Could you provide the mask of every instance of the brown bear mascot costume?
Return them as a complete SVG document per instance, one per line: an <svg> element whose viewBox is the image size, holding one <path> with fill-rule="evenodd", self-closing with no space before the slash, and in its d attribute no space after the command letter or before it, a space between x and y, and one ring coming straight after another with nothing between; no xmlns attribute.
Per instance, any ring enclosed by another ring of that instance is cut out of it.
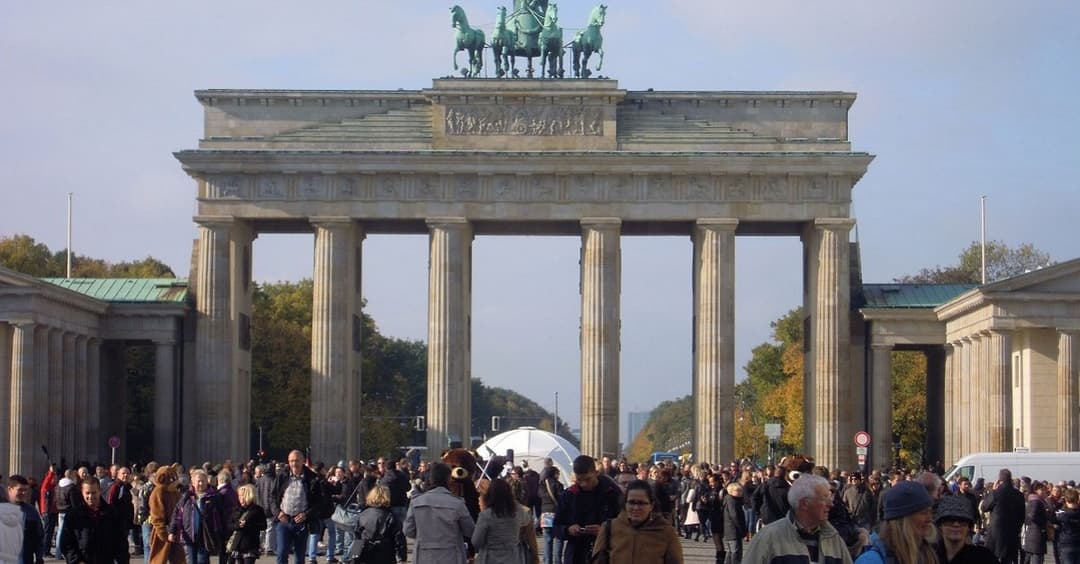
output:
<svg viewBox="0 0 1080 564"><path fill-rule="evenodd" d="M449 486L449 490L456 496L463 499L470 514L475 522L480 512L479 503L479 494L474 481L474 474L478 469L476 457L468 450L463 448L458 448L445 451L442 456L442 461L451 467L451 478Z"/></svg>

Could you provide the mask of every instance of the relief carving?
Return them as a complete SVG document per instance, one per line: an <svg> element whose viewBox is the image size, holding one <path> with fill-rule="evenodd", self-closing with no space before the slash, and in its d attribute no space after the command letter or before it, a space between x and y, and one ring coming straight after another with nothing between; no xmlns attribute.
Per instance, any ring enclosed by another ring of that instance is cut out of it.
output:
<svg viewBox="0 0 1080 564"><path fill-rule="evenodd" d="M285 184L283 178L276 176L264 176L259 179L258 188L258 197L261 199L280 199L285 197Z"/></svg>
<svg viewBox="0 0 1080 564"><path fill-rule="evenodd" d="M569 184L568 199L572 201L586 201L595 199L596 193L596 179L592 176L574 176Z"/></svg>
<svg viewBox="0 0 1080 564"><path fill-rule="evenodd" d="M217 189L216 197L221 198L240 198L242 195L242 177L236 176L219 177L215 183Z"/></svg>
<svg viewBox="0 0 1080 564"><path fill-rule="evenodd" d="M320 199L324 196L324 191L322 179L314 176L303 176L299 182L299 195L301 199Z"/></svg>
<svg viewBox="0 0 1080 564"><path fill-rule="evenodd" d="M607 199L618 201L637 200L636 177L624 176L618 176L613 179L608 188Z"/></svg>
<svg viewBox="0 0 1080 564"><path fill-rule="evenodd" d="M437 176L423 176L418 179L416 190L416 198L423 200L436 200L442 198L441 189L441 179Z"/></svg>
<svg viewBox="0 0 1080 564"><path fill-rule="evenodd" d="M554 201L557 197L557 179L550 177L531 177L532 187L530 193L530 197L535 200L542 201Z"/></svg>
<svg viewBox="0 0 1080 564"><path fill-rule="evenodd" d="M691 200L696 200L701 201L706 200L710 201L716 199L716 195L713 178L706 176L690 176L687 180L687 198Z"/></svg>
<svg viewBox="0 0 1080 564"><path fill-rule="evenodd" d="M810 177L807 182L806 198L810 200L823 200L828 199L828 188L826 180L820 177Z"/></svg>
<svg viewBox="0 0 1080 564"><path fill-rule="evenodd" d="M601 108L583 106L461 105L446 107L445 128L447 135L510 135L533 136L603 136L603 116Z"/></svg>
<svg viewBox="0 0 1080 564"><path fill-rule="evenodd" d="M788 192L787 183L775 177L768 177L762 181L761 192L763 201L780 201L785 200L788 196Z"/></svg>
<svg viewBox="0 0 1080 564"><path fill-rule="evenodd" d="M493 199L500 201L511 200L515 199L515 182L512 177L504 176L499 176L493 180Z"/></svg>

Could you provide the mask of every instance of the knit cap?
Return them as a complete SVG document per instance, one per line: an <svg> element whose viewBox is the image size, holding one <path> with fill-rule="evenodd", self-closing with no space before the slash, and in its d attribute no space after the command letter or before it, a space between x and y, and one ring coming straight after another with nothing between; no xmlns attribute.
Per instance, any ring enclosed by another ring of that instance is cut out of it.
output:
<svg viewBox="0 0 1080 564"><path fill-rule="evenodd" d="M935 523L939 523L943 520L948 519L962 519L970 523L974 523L974 517L971 504L968 499L955 495L950 495L942 497L938 504L935 517Z"/></svg>
<svg viewBox="0 0 1080 564"><path fill-rule="evenodd" d="M932 506L932 500L923 484L911 481L903 481L890 488L884 495L884 520L894 520L921 511Z"/></svg>

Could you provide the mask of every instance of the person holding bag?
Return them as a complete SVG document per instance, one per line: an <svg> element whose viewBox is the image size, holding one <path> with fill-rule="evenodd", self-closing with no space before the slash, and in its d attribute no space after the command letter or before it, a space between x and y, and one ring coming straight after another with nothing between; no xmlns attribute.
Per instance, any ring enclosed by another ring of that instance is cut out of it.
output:
<svg viewBox="0 0 1080 564"><path fill-rule="evenodd" d="M239 505L233 512L229 520L229 530L233 531L225 547L227 557L230 564L253 564L259 556L260 548L260 532L266 530L266 511L256 503L257 492L255 486L251 484L246 484L237 489Z"/></svg>
<svg viewBox="0 0 1080 564"><path fill-rule="evenodd" d="M395 564L395 555L399 561L405 562L407 558L407 547L401 524L391 510L391 492L387 486L381 484L374 487L368 494L366 500L367 508L360 513L354 533L355 538L351 552L345 556L346 561L356 564Z"/></svg>

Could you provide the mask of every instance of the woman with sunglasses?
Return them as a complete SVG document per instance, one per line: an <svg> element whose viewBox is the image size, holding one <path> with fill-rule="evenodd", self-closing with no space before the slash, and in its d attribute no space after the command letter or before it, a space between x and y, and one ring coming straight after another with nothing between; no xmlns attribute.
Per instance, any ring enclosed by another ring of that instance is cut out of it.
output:
<svg viewBox="0 0 1080 564"><path fill-rule="evenodd" d="M624 508L616 518L606 521L602 526L594 546L592 563L600 564L683 564L682 547L677 533L672 525L654 511L656 503L653 487L647 481L635 480L626 487Z"/></svg>
<svg viewBox="0 0 1080 564"><path fill-rule="evenodd" d="M935 520L940 532L940 541L937 545L938 559L943 564L995 564L999 561L990 550L982 546L973 545L970 541L975 522L971 504L967 499L959 495L948 495L941 498L938 504Z"/></svg>

